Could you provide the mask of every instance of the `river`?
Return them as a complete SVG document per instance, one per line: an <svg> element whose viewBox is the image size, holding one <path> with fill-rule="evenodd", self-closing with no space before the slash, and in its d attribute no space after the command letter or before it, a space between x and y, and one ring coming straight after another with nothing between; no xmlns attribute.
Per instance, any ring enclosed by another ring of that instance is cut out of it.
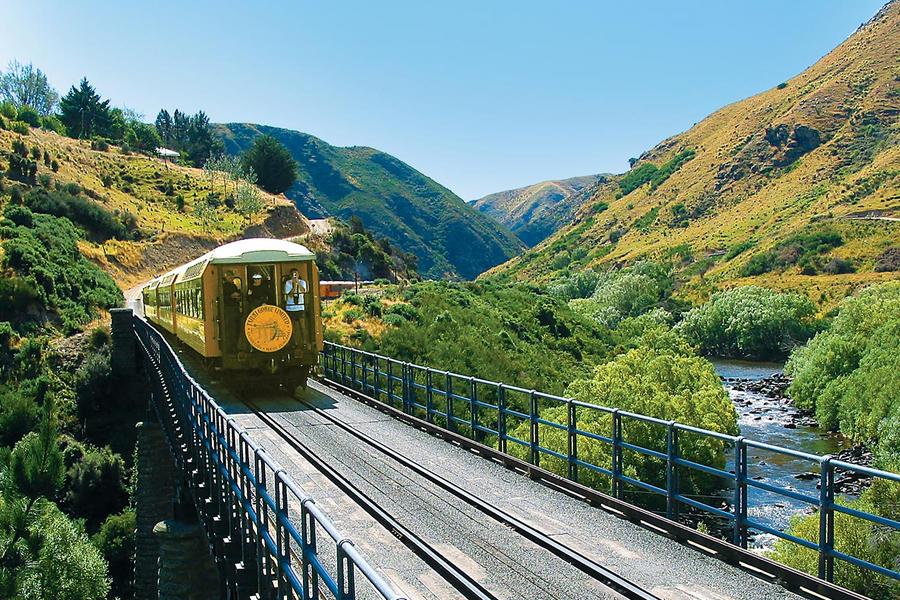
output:
<svg viewBox="0 0 900 600"><path fill-rule="evenodd" d="M725 386L736 407L741 435L749 439L819 455L835 453L848 445L845 439L813 427L797 424L795 429L784 426L795 421L790 417L798 412L791 404L756 392L736 390L727 380ZM796 474L818 472L817 464L764 450L750 449L748 456L748 474L752 479L818 497L818 477L811 479L797 479ZM781 530L787 529L791 516L809 511L809 504L777 494L751 487L749 491L748 516L752 519ZM783 364L716 359L712 361L718 374L722 377L756 380L764 379L782 370ZM760 534L753 539L755 547L771 547L775 536ZM733 461L729 461L727 469L734 470Z"/></svg>

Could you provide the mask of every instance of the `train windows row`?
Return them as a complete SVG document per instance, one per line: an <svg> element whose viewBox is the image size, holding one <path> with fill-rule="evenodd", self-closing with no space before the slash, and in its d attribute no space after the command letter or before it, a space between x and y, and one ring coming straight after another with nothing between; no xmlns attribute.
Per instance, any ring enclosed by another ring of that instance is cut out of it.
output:
<svg viewBox="0 0 900 600"><path fill-rule="evenodd" d="M190 317L203 320L204 316L204 310L201 285L199 281L177 285L175 291L176 311L180 314Z"/></svg>

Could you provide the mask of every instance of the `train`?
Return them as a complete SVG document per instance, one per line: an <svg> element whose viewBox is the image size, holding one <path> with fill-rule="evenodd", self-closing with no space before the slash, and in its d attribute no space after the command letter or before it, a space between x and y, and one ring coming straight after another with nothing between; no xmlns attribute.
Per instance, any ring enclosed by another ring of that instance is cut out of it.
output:
<svg viewBox="0 0 900 600"><path fill-rule="evenodd" d="M293 389L304 387L323 347L319 276L314 253L302 245L278 239L254 238L224 244L196 259L150 280L141 289L144 318L172 335L202 358L207 367L223 371L245 385L253 385L260 379Z"/></svg>

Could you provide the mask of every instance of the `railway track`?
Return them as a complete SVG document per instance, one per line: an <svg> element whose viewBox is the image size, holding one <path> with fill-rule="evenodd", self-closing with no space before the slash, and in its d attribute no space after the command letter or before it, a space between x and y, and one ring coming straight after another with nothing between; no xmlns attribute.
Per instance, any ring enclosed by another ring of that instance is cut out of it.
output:
<svg viewBox="0 0 900 600"><path fill-rule="evenodd" d="M491 503L484 500L434 472L418 464L395 450L308 402L299 400L307 409L373 449L401 465L542 548L575 567L625 598L637 600L659 599L658 597L593 560L588 556L560 542L544 532ZM250 409L277 434L301 454L376 519L396 535L404 544L436 570L467 598L493 598L490 592L453 564L407 528L401 525L374 502L292 435L274 418L262 412L251 401L245 401Z"/></svg>
<svg viewBox="0 0 900 600"><path fill-rule="evenodd" d="M439 574L467 599L480 600L497 600L496 596L423 539L401 523L394 517L382 508L377 503L320 457L275 419L261 410L252 400L244 399L244 403L252 410L254 414L293 449L378 522L387 529L410 550Z"/></svg>

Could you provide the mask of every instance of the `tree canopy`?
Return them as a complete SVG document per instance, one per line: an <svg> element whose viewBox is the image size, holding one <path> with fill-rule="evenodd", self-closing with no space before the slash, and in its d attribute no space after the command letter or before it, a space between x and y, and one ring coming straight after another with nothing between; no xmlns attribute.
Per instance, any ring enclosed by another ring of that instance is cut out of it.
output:
<svg viewBox="0 0 900 600"><path fill-rule="evenodd" d="M52 113L59 99L58 93L50 85L45 74L30 63L25 65L13 60L9 64L6 72L0 74L0 99L13 103L17 108L30 107L42 116L47 116Z"/></svg>
<svg viewBox="0 0 900 600"><path fill-rule="evenodd" d="M86 78L83 78L78 87L72 86L68 93L60 100L61 119L67 130L71 136L79 139L96 135L106 135L112 122L112 117L110 111L109 100L103 100Z"/></svg>
<svg viewBox="0 0 900 600"><path fill-rule="evenodd" d="M242 156L242 161L246 168L251 169L257 174L259 185L268 192L278 194L285 192L297 180L297 166L289 151L277 139L269 135L263 135L254 139L253 143Z"/></svg>

